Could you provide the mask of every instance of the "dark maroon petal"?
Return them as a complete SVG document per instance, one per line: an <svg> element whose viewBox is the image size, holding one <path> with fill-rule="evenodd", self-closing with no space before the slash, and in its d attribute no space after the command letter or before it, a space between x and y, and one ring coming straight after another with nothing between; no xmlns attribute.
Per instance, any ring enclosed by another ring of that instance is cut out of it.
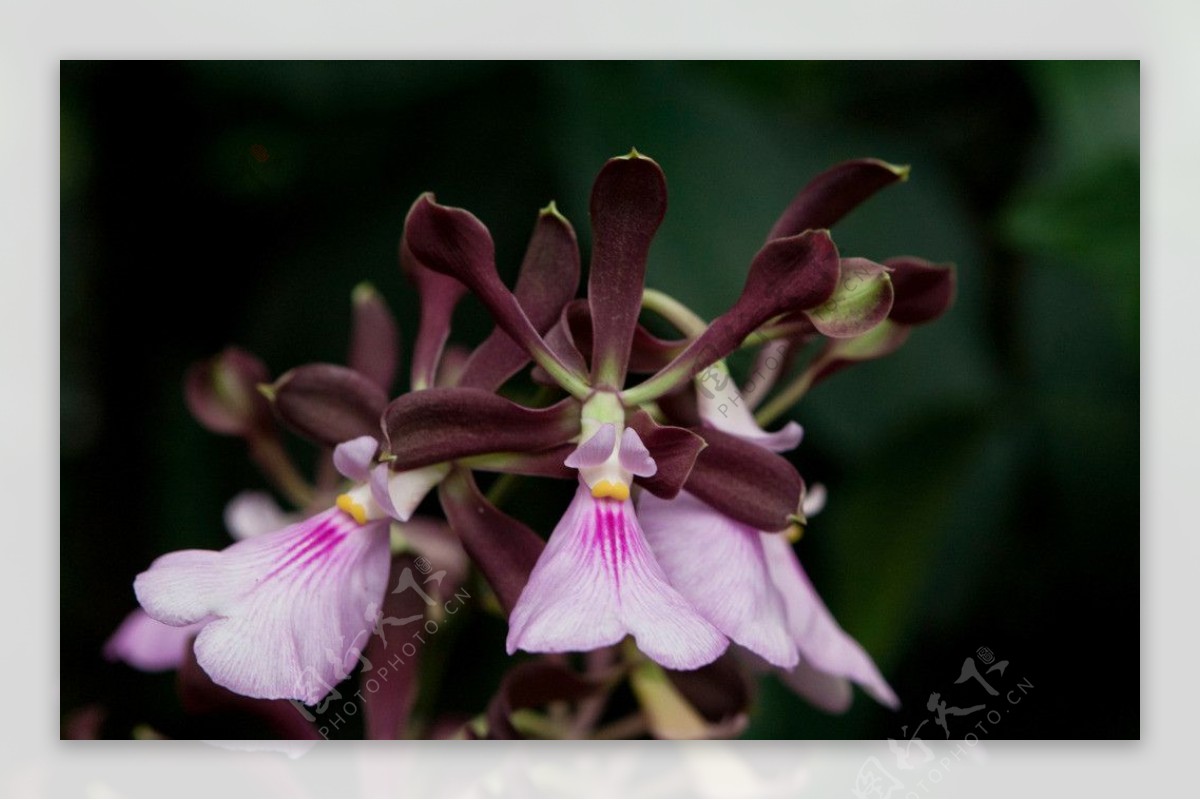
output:
<svg viewBox="0 0 1200 800"><path fill-rule="evenodd" d="M435 385L441 387L449 387L458 385L463 370L471 354L471 350L465 346L453 344L449 344L444 349L438 367Z"/></svg>
<svg viewBox="0 0 1200 800"><path fill-rule="evenodd" d="M789 516L797 513L804 490L804 484L798 472L786 459L737 437L709 428L697 429L708 445L699 455L684 488L712 507L732 518L763 531L772 532L788 528Z"/></svg>
<svg viewBox="0 0 1200 800"><path fill-rule="evenodd" d="M688 380L702 369L724 357L738 347L747 336L768 320L788 312L814 308L827 300L835 289L839 274L839 260L836 248L826 231L809 231L801 235L769 241L754 258L742 293L732 308L717 319L673 362L643 384L625 392L626 399L632 403L641 403L654 398Z"/></svg>
<svg viewBox="0 0 1200 800"><path fill-rule="evenodd" d="M580 273L580 255L575 233L569 222L551 204L540 213L519 272L514 293L521 307L537 332L542 335L560 318L563 308L577 293ZM460 385L492 390L499 387L529 361L529 354L506 333L497 327L473 353L460 379Z"/></svg>
<svg viewBox="0 0 1200 800"><path fill-rule="evenodd" d="M422 645L413 635L422 631L427 604L419 592L406 589L401 591L391 591L385 596L378 629L372 636L364 651L364 668L359 678L365 714L365 732L368 739L405 739L408 722L416 697L417 687L416 683ZM415 559L407 554L393 558L389 588L397 587L404 570L408 568L414 577L422 574L413 567Z"/></svg>
<svg viewBox="0 0 1200 800"><path fill-rule="evenodd" d="M380 417L387 403L387 397L375 382L355 370L340 365L324 364L310 364L298 367L286 373L265 391L282 421L296 432L317 443L332 447L363 435L380 436Z"/></svg>
<svg viewBox="0 0 1200 800"><path fill-rule="evenodd" d="M352 299L353 307L353 323L348 363L350 367L371 379L386 393L390 391L399 363L399 331L393 315L381 295L369 283L362 283L354 290Z"/></svg>
<svg viewBox="0 0 1200 800"><path fill-rule="evenodd" d="M593 344L591 315L588 300L575 300L566 305L558 322L551 328L546 337L547 343L566 365L586 371L586 362L582 354L592 352ZM647 374L657 372L682 352L688 344L687 340L666 340L653 335L641 324L635 327L630 353L628 368L630 372ZM538 381L543 383L550 382L544 371Z"/></svg>
<svg viewBox="0 0 1200 800"><path fill-rule="evenodd" d="M676 390L658 398L657 403L667 422L672 425L690 428L701 424L696 392L692 383L686 383Z"/></svg>
<svg viewBox="0 0 1200 800"><path fill-rule="evenodd" d="M485 390L470 388L433 388L401 396L388 405L384 415L392 469L402 471L484 453L501 452L534 452L563 444L579 434L580 427L579 403L569 398L553 406L535 409L525 407Z"/></svg>
<svg viewBox="0 0 1200 800"><path fill-rule="evenodd" d="M591 316L595 323L592 365L596 384L619 390L623 384L634 330L640 311L648 251L653 237L666 213L667 197L665 178L657 163L634 151L630 155L608 160L593 185L591 200L593 243L588 288Z"/></svg>
<svg viewBox="0 0 1200 800"><path fill-rule="evenodd" d="M894 287L895 301L889 314L890 319L903 325L918 325L927 323L936 319L946 312L953 303L956 295L956 271L952 264L937 264L913 257L899 257L886 260L885 265L893 270L890 277Z"/></svg>
<svg viewBox="0 0 1200 800"><path fill-rule="evenodd" d="M493 242L485 226L467 211L438 205L430 194L425 194L412 206L406 223L405 240L412 253L418 261L434 271L453 277L470 288L489 310L498 326L546 368L557 367L554 377L574 394L583 396L588 393L585 378L562 367L550 352L513 293L504 285L496 271Z"/></svg>
<svg viewBox="0 0 1200 800"><path fill-rule="evenodd" d="M578 474L577 470L565 466L564 461L578 446L573 443L569 443L532 453L507 452L460 459L459 464L480 471L497 472L528 476L567 479L575 479Z"/></svg>
<svg viewBox="0 0 1200 800"><path fill-rule="evenodd" d="M835 290L840 272L840 263L836 247L826 231L811 231L796 236L773 240L764 246L752 261L743 291L730 311L715 320L697 341L701 350L705 344L720 352L718 357L722 357L739 345L752 331L771 318L790 311L814 308L827 300Z"/></svg>
<svg viewBox="0 0 1200 800"><path fill-rule="evenodd" d="M707 722L717 725L728 723L747 714L753 699L753 684L749 681L745 671L740 667L734 652L728 651L715 661L696 670L686 671L665 670L666 674L678 690Z"/></svg>
<svg viewBox="0 0 1200 800"><path fill-rule="evenodd" d="M892 165L876 159L857 159L836 165L817 176L798 193L768 234L768 240L794 235L810 229L830 228L847 213L881 189L897 181L907 180L909 167Z"/></svg>
<svg viewBox="0 0 1200 800"><path fill-rule="evenodd" d="M469 469L455 468L439 486L439 498L447 519L470 557L494 591L501 606L507 616L515 605L544 546L543 540L527 526L497 509L480 492Z"/></svg>
<svg viewBox="0 0 1200 800"><path fill-rule="evenodd" d="M265 724L277 738L293 740L312 740L322 738L317 728L301 708L286 700L266 700L249 698L235 693L214 683L197 663L193 647L189 644L185 649L185 655L177 674L177 687L182 707L189 714L202 715L206 714L241 715L254 718Z"/></svg>
<svg viewBox="0 0 1200 800"><path fill-rule="evenodd" d="M580 298L569 303L563 308L558 322L551 327L547 334L547 344L570 369L586 374L588 369L586 360L583 353L591 351L591 335L590 318L587 301ZM535 371L545 372L538 366Z"/></svg>
<svg viewBox="0 0 1200 800"><path fill-rule="evenodd" d="M635 482L657 496L667 499L674 498L685 485L699 455L705 446L705 440L695 433L684 428L657 425L645 411L637 411L627 421L628 426L637 432L656 463L657 470L653 476L636 478Z"/></svg>
<svg viewBox="0 0 1200 800"><path fill-rule="evenodd" d="M215 433L227 435L245 436L272 428L270 406L258 390L259 385L269 381L269 372L264 364L252 354L235 347L229 347L217 356L192 364L186 372L184 382L184 398L189 411L207 429Z"/></svg>
<svg viewBox="0 0 1200 800"><path fill-rule="evenodd" d="M658 337L651 333L643 325L638 325L635 330L630 352L629 371L634 373L649 374L659 371L685 350L689 342L685 339L669 340Z"/></svg>
<svg viewBox="0 0 1200 800"><path fill-rule="evenodd" d="M429 269L414 255L407 241L408 231L407 225L399 246L399 257L402 270L417 288L420 304L420 323L414 344L411 382L413 389L422 389L434 384L443 349L449 336L454 311L467 289L463 284L454 278Z"/></svg>
<svg viewBox="0 0 1200 800"><path fill-rule="evenodd" d="M595 680L587 678L560 664L542 660L521 663L512 668L503 679L497 693L489 704L487 714L489 739L519 739L524 738L511 721L511 715L518 710L541 708L552 702L577 702L598 691L602 684Z"/></svg>
<svg viewBox="0 0 1200 800"><path fill-rule="evenodd" d="M863 258L841 258L839 278L835 292L827 301L805 313L818 332L831 338L849 338L867 332L886 318L892 307L894 295L893 286L886 267Z"/></svg>

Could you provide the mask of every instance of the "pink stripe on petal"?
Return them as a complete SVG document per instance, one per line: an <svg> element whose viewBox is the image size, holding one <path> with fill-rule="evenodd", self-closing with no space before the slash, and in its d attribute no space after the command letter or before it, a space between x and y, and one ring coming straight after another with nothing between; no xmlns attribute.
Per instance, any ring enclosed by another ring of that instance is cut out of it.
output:
<svg viewBox="0 0 1200 800"><path fill-rule="evenodd" d="M899 707L898 699L866 651L840 627L811 584L789 542L781 535L761 534L772 580L782 595L786 606L789 628L799 649L801 659L811 667L834 676L844 677L858 684L880 703L892 709Z"/></svg>
<svg viewBox="0 0 1200 800"><path fill-rule="evenodd" d="M307 561L310 553L324 546L326 542L340 534L340 529L327 521L310 529L287 548L286 555L277 561L266 577L269 578L283 571L293 564L300 563Z"/></svg>
<svg viewBox="0 0 1200 800"><path fill-rule="evenodd" d="M161 621L176 625L210 615L217 617L201 630L195 645L198 662L216 683L245 696L268 699L293 698L312 704L324 697L353 667L373 628L387 585L389 558L387 521L360 526L342 512L332 509L288 528L234 544L221 552L186 551L161 557L135 580L135 592L146 611Z"/></svg>
<svg viewBox="0 0 1200 800"><path fill-rule="evenodd" d="M747 648L777 667L792 668L799 662L798 652L789 631L783 600L771 581L759 531L730 519L685 491L672 500L664 500L645 492L638 501L638 513L648 542L671 584L699 610L701 614L734 642Z"/></svg>
<svg viewBox="0 0 1200 800"><path fill-rule="evenodd" d="M527 583L510 615L507 649L510 654L519 649L535 652L585 651L616 643L627 634L618 614L616 592L603 561L603 517L598 501L588 502L591 493L581 486L537 561Z"/></svg>
<svg viewBox="0 0 1200 800"><path fill-rule="evenodd" d="M635 430L631 428L625 428L622 437L619 458L622 467L638 477L651 477L657 473L657 464Z"/></svg>
<svg viewBox="0 0 1200 800"><path fill-rule="evenodd" d="M569 508L554 531L510 617L508 651L552 652L585 651L616 643L631 633L642 651L657 662L672 669L695 669L714 660L727 648L728 641L670 585L651 552L629 501L596 500L582 482Z"/></svg>
<svg viewBox="0 0 1200 800"><path fill-rule="evenodd" d="M605 462L611 455L616 444L616 430L614 424L608 423L601 426L598 431L585 442L581 443L563 462L565 466L576 469L599 466Z"/></svg>

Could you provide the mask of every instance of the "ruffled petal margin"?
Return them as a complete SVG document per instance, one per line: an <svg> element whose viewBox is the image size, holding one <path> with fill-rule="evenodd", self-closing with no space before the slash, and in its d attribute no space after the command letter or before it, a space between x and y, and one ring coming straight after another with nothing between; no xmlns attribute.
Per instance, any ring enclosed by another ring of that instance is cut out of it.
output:
<svg viewBox="0 0 1200 800"><path fill-rule="evenodd" d="M640 650L659 664L674 669L695 669L716 659L726 648L729 641L690 604L668 581L650 549L630 502L594 498L582 482L571 504L554 531L512 613L507 648L510 654L520 649L532 652L586 651L617 643L627 634L633 635Z"/></svg>
<svg viewBox="0 0 1200 800"><path fill-rule="evenodd" d="M196 550L174 552L159 558L135 580L134 588L141 605L152 618L169 625L186 626L214 617L200 632L194 649L199 663L216 683L249 698L292 699L315 704L352 670L375 625L388 581L389 562L388 522L380 521L359 525L338 509L332 509L277 532L241 541L219 552Z"/></svg>

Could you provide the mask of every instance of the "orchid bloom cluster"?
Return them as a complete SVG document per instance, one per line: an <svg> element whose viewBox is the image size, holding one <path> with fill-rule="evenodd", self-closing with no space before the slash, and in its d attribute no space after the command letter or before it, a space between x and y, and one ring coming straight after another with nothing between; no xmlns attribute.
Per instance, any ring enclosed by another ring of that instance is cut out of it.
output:
<svg viewBox="0 0 1200 800"><path fill-rule="evenodd" d="M412 356L410 391L388 400L398 354L395 325L377 293L359 290L349 366L309 363L269 382L261 363L237 350L189 381L189 405L212 430L244 436L256 461L304 513L292 519L232 505L236 542L222 551L190 550L163 555L133 585L141 608L110 641L110 655L144 667L170 668L189 656L215 685L247 698L319 704L384 640L396 583L415 557L437 553L450 578L439 590L466 584L473 566L507 623L506 652L538 654L515 661L485 713L449 736L595 736L613 688L627 678L639 703L631 733L671 736L732 736L745 725L751 674L768 669L823 710L844 711L854 683L891 708L899 701L863 648L839 627L806 575L792 546L825 501L823 486L808 487L784 453L799 446L803 430L793 421L770 433L763 429L819 382L846 366L886 355L901 345L912 327L938 318L954 300L954 269L908 256L879 262L841 257L827 229L874 192L907 177L907 169L868 159L838 164L809 183L783 213L750 263L742 293L724 314L705 322L678 300L644 286L648 252L667 208L666 178L656 162L636 152L606 162L593 185L590 207L592 246L585 298L577 297L582 264L574 229L553 203L539 213L513 289L500 280L490 231L472 214L421 195L408 213L400 245L400 264L419 294L421 316ZM475 481L477 472L571 481L574 495L547 540L496 506ZM469 291L490 311L496 329L471 352L448 347L454 310ZM328 458L315 486L301 478L277 443L275 420L323 448ZM370 732L411 736L412 688L406 685ZM752 385L740 391L725 358L744 347L759 351ZM543 387L532 404L513 400L512 379L522 375ZM413 516L426 496L435 491L446 522ZM574 717L529 715L552 701L577 704ZM677 331L672 339L652 334L646 316ZM584 653L585 668L561 654ZM237 523L247 515L274 525Z"/></svg>

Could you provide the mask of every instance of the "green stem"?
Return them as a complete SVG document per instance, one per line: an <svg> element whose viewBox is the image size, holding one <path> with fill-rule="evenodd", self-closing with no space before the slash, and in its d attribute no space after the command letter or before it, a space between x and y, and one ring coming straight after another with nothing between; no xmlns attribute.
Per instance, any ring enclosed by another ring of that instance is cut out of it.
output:
<svg viewBox="0 0 1200 800"><path fill-rule="evenodd" d="M708 326L706 322L689 308L674 298L658 290L648 288L643 290L642 307L657 314L675 327L682 333L691 338L695 338L704 332Z"/></svg>
<svg viewBox="0 0 1200 800"><path fill-rule="evenodd" d="M621 399L626 407L640 406L658 399L689 380L706 365L698 365L694 356L688 359L683 363L677 364L670 369L659 373L642 383L621 392Z"/></svg>
<svg viewBox="0 0 1200 800"><path fill-rule="evenodd" d="M642 307L659 315L691 340L699 337L708 327L707 323L689 308L674 298L660 291L648 288L643 290ZM667 371L661 372L640 384L621 392L621 398L626 407L636 407L653 401L672 390L692 377L694 364L680 364Z"/></svg>
<svg viewBox="0 0 1200 800"><path fill-rule="evenodd" d="M573 396L584 401L593 391L586 378L579 375L565 365L550 351L539 346L529 348L535 360L551 377L559 386Z"/></svg>
<svg viewBox="0 0 1200 800"><path fill-rule="evenodd" d="M296 508L304 508L313 499L313 489L299 472L284 449L278 438L268 435L260 435L247 439L251 457L265 475L288 499Z"/></svg>
<svg viewBox="0 0 1200 800"><path fill-rule="evenodd" d="M660 424L667 424L667 416L657 402L650 401L639 406L644 411L656 422Z"/></svg>
<svg viewBox="0 0 1200 800"><path fill-rule="evenodd" d="M809 366L804 372L797 376L783 389L757 412L755 416L756 421L762 428L768 426L772 421L795 405L806 393L811 386L816 376L820 363L818 362Z"/></svg>
<svg viewBox="0 0 1200 800"><path fill-rule="evenodd" d="M644 715L640 711L615 721L598 729L593 733L591 738L608 740L615 739L626 739L646 735L649 731L648 723Z"/></svg>
<svg viewBox="0 0 1200 800"><path fill-rule="evenodd" d="M510 715L510 722L520 733L541 739L554 740L566 738L562 725L530 709L519 709Z"/></svg>
<svg viewBox="0 0 1200 800"><path fill-rule="evenodd" d="M507 498L520 480L521 476L511 473L501 473L486 494L486 499L499 508Z"/></svg>
<svg viewBox="0 0 1200 800"><path fill-rule="evenodd" d="M740 347L745 348L761 345L773 340L790 336L794 334L811 331L811 324L804 322L791 322L764 326L749 334L743 341Z"/></svg>

